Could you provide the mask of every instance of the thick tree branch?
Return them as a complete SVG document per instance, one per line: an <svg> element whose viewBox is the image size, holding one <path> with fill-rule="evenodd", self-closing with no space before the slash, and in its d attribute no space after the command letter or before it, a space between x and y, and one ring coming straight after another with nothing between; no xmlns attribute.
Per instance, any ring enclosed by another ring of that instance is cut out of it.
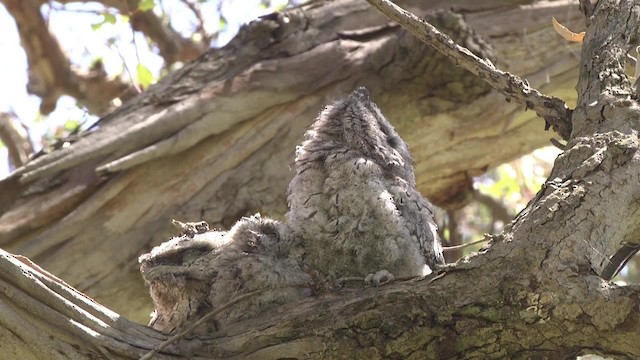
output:
<svg viewBox="0 0 640 360"><path fill-rule="evenodd" d="M3 353L14 354L16 358L27 359L59 358L60 354L66 354L67 358L86 358L93 354L112 359L139 358L149 349L160 345L165 337L150 329L122 318L117 314L103 307L81 293L42 270L31 267L29 263L0 250L0 285L2 296L0 296L0 324L11 331L3 335ZM170 346L161 358L173 358L166 355L172 351Z"/></svg>
<svg viewBox="0 0 640 360"><path fill-rule="evenodd" d="M628 53L638 40L637 31L640 21L638 17L640 4L635 1L624 2L624 12L618 12L610 13L609 2L597 2L595 9L582 8L588 13L594 11L589 21L584 42L582 49L581 58L589 60L580 75L577 87L580 113L573 116L572 120L574 125L576 137L600 131L603 126L616 125L621 125L620 116L628 116L630 121L627 127L618 129L623 132L636 128L638 115L636 109L632 107L636 102L629 102L637 97L625 69L626 58ZM615 22L611 19L620 14L626 15ZM621 111L628 112L624 115ZM599 81L593 81L596 77Z"/></svg>
<svg viewBox="0 0 640 360"><path fill-rule="evenodd" d="M392 19L397 21L423 41L430 44L451 58L454 62L491 83L493 87L506 94L517 90L518 99L546 119L563 138L571 141L564 154L560 156L548 183L555 190L543 191L537 197L541 203L550 202L556 205L559 200L573 204L567 215L573 217L572 221L582 220L592 222L588 217L574 216L573 211L582 203L597 207L595 202L602 202L602 190L587 192L586 199L577 194L566 195L566 184L585 181L602 183L601 177L612 175L599 173L599 166L605 166L613 171L605 162L612 162L627 170L622 170L635 181L637 176L633 160L638 149L637 131L640 127L640 113L637 105L632 99L633 90L625 72L624 66L630 40L637 35L640 6L632 2L624 2L625 6L613 10L611 1L598 1L587 30L581 57L584 64L578 84L579 101L575 112L570 112L561 100L547 97L534 90L513 75L497 70L492 65L459 46L428 23L387 0L367 0ZM623 218L624 228L606 229L604 238L587 240L585 244L574 244L582 250L570 256L577 264L588 258L593 269L607 280L613 277L625 262L640 249L640 229L636 224L638 220L635 216ZM612 208L614 203L634 213L635 204L627 201L624 197L636 198L636 191L625 186L626 182L616 185L628 191L623 197L610 195L606 203ZM563 172L576 169L575 157L584 157L585 163L580 171L569 174ZM536 210L537 203L533 201L523 213ZM612 222L621 221L616 214L617 220L610 218ZM589 14L593 9L583 7ZM616 21L611 19L626 19L626 21ZM603 218L609 218L610 211ZM585 153L585 148L592 150Z"/></svg>
<svg viewBox="0 0 640 360"><path fill-rule="evenodd" d="M59 97L66 94L75 98L93 114L103 115L113 110L111 103L114 98L119 98L126 102L133 94L131 86L116 78L110 79L101 67L97 66L85 74L71 68L71 64L55 38L50 32L40 11L41 1L2 0L8 11L15 20L18 27L22 46L26 52L29 68L29 81L27 85L28 92L42 98L40 113L49 114L54 110Z"/></svg>
<svg viewBox="0 0 640 360"><path fill-rule="evenodd" d="M640 230L637 203L640 194L634 182L640 180L638 165L638 133L640 129L640 109L634 97L634 91L626 75L624 66L627 53L636 37L640 21L640 4L635 1L621 2L600 0L593 9L582 7L588 13L594 11L587 28L581 55L583 62L577 88L578 92L578 104L573 114L574 137L567 145L567 150L558 159L547 184L565 193L568 185L587 184L589 192L569 201L576 194L574 190L565 201L580 209L589 206L595 207L586 214L578 211L571 217L573 221L584 221L588 224L597 223L616 224L616 226L592 229L582 233L584 243L580 245L592 268L604 278L612 278L630 257L640 249ZM575 169L577 160L583 163L580 169Z"/></svg>
<svg viewBox="0 0 640 360"><path fill-rule="evenodd" d="M468 189L469 178L548 143L549 134L541 130L536 115L490 91L488 86L395 25L368 4L358 0L315 3L263 18L246 26L228 46L213 51L173 73L102 120L70 146L36 158L0 185L14 190L1 193L0 242L5 249L28 256L73 285L124 314L140 321L148 319L151 304L134 262L138 255L168 238L171 218L187 221L205 220L216 227L229 227L240 216L257 212L274 217L284 214L286 189L292 175L289 168L295 147L322 106L361 85L367 86L380 107L411 147L420 192L442 204L459 203L459 189ZM442 11L429 15L432 2L414 2L415 8L456 39L488 57L492 56L487 41L510 72L528 74L531 82L570 100L574 91L576 62L570 46L539 20L560 12L574 15L563 22L572 25L579 13L565 3L523 8L508 2L491 4L456 0L450 6L478 10L466 14L466 22L458 15ZM523 43L527 37L543 37L550 41ZM540 72L539 63L555 64Z"/></svg>
<svg viewBox="0 0 640 360"><path fill-rule="evenodd" d="M640 336L637 308L640 304L639 289L610 286L592 276L574 285L569 296L560 284L541 284L534 281L534 275L511 263L504 251L515 251L511 245L503 243L482 257L457 267L431 281L427 279L399 282L379 288L346 288L337 293L307 299L295 304L286 305L257 318L228 326L212 334L185 338L154 353L156 359L301 358L317 359L378 357L387 358L429 358L545 357L570 358L587 351L637 358L640 354L640 343L630 340ZM97 355L111 359L138 359L149 351L161 348L169 337L153 330L126 320L59 281L0 250L0 326L11 330L3 339L3 349L22 359L53 358L62 352L69 358L84 358ZM535 259L531 258L522 266L531 265ZM518 279L507 284L504 279Z"/></svg>
<svg viewBox="0 0 640 360"><path fill-rule="evenodd" d="M571 132L571 126L570 119L571 111L561 99L544 95L535 89L531 88L527 81L509 73L495 68L491 61L480 58L467 49L457 44L448 36L438 31L435 27L411 13L404 10L388 0L366 0L390 18L398 23L421 40L448 57L457 65L467 70L485 81L498 91L535 112L546 121L546 128L550 126L565 140L569 139Z"/></svg>
<svg viewBox="0 0 640 360"><path fill-rule="evenodd" d="M466 139L453 130L471 121L457 122L447 130L406 110L409 104L427 113L433 111L411 93L443 100L430 87L414 79L434 79L431 67L443 68L431 54L355 2L344 1L273 16L248 26L235 42L172 75L101 122L96 130L71 146L85 157L81 160L66 152L74 166L55 154L47 155L20 171L23 175L47 165L58 168L31 178L17 202L0 219L0 240L21 251L34 253L58 275L96 293L109 291L126 300L108 299L127 311L139 305L128 296L139 277L127 282L124 270L153 237L164 240L169 236L158 229L171 218L203 219L217 225L257 208L273 214L282 205L274 194L275 184L283 190L290 177L283 160L279 167L268 159L289 159L303 132L321 104L360 83L378 90L383 110L407 135L417 161L418 176L463 174L459 178L469 179L441 142L461 141L465 148L472 147L481 131ZM273 358L571 358L589 351L634 359L640 357L639 288L618 287L593 274L606 274L607 263L625 241L640 239L640 162L638 136L640 107L624 95L627 90L616 66L623 44L631 38L622 27L637 26L637 7L633 3L600 0L594 14L607 34L594 36L588 28L584 48L605 47L606 53L583 57L581 96L572 119L580 136L571 137L545 186L487 250L446 269L435 278L400 282L379 288L348 288L281 307L257 318L227 326L208 336L187 338L157 353L158 357ZM63 351L82 359L97 354L109 358L132 358L157 348L168 337L127 321L6 254L0 252L0 322L10 350L20 351L22 358L50 358ZM168 152L97 179L94 168L166 140L171 138L179 152ZM34 209L53 209L39 199L67 194L70 186L98 189L78 196L78 204L39 224L32 223ZM96 143L98 150L127 130L140 131L139 144L122 143L95 156L84 150ZM153 115L162 118L174 112L185 116L175 128L163 121L156 132L146 119ZM194 123L210 132L202 138L188 137L189 145L181 147L181 131ZM446 79L458 79L466 95L477 88L476 103L489 96L474 83L467 87L458 73L448 68ZM494 142L511 136L504 132L489 138ZM62 253L68 262L54 262ZM112 280L95 283L101 275ZM595 107L601 117L590 117ZM28 344L43 345L31 350Z"/></svg>

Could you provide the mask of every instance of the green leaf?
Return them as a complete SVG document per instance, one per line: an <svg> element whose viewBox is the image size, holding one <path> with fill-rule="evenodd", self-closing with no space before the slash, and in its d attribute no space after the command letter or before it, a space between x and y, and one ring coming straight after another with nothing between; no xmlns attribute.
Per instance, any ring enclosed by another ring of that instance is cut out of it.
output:
<svg viewBox="0 0 640 360"><path fill-rule="evenodd" d="M80 122L76 120L68 120L64 123L63 127L65 131L71 132L75 130L80 126Z"/></svg>
<svg viewBox="0 0 640 360"><path fill-rule="evenodd" d="M116 23L116 19L115 15L108 13L106 13L102 15L104 18L104 22L107 22L111 24L115 24Z"/></svg>
<svg viewBox="0 0 640 360"><path fill-rule="evenodd" d="M97 57L93 59L92 59L89 67L90 69L94 69L98 67L104 67L103 61L105 60L101 57Z"/></svg>
<svg viewBox="0 0 640 360"><path fill-rule="evenodd" d="M141 0L139 4L138 9L142 11L147 11L153 9L155 6L155 1L153 0Z"/></svg>
<svg viewBox="0 0 640 360"><path fill-rule="evenodd" d="M40 113L38 113L33 121L37 124L39 124L43 123L45 119L43 115Z"/></svg>
<svg viewBox="0 0 640 360"><path fill-rule="evenodd" d="M116 19L115 15L108 13L103 13L102 16L102 21L98 23L91 24L91 28L95 31L99 29L106 23L114 24L116 23Z"/></svg>
<svg viewBox="0 0 640 360"><path fill-rule="evenodd" d="M138 64L136 69L137 71L137 80L139 84L146 88L154 82L154 78L152 73L151 72L147 67L142 64Z"/></svg>

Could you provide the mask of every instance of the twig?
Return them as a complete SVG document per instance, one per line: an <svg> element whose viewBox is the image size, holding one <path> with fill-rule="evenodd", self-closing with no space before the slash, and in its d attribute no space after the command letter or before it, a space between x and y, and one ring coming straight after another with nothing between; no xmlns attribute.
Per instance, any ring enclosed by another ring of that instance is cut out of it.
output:
<svg viewBox="0 0 640 360"><path fill-rule="evenodd" d="M559 141L554 138L550 138L550 143L557 148L563 151L566 150L566 144L563 144Z"/></svg>
<svg viewBox="0 0 640 360"><path fill-rule="evenodd" d="M202 14L201 8L200 7L200 3L194 1L188 0L182 0L185 6L189 8L196 18L198 22L198 24L195 31L202 36L202 42L208 45L210 44L211 36L206 32L204 24L205 24L205 20Z"/></svg>
<svg viewBox="0 0 640 360"><path fill-rule="evenodd" d="M109 43L108 46L115 49L117 53L121 60L130 82L130 86L132 86L138 94L142 92L142 89L138 86L134 80L131 70L130 70L124 57L120 51L118 47L115 43ZM135 33L132 34L134 41L135 43ZM137 47L136 49L136 56L137 54ZM138 58L138 64L139 62L139 56ZM135 48L135 44L134 42L134 46Z"/></svg>
<svg viewBox="0 0 640 360"><path fill-rule="evenodd" d="M371 4L422 41L448 57L457 65L467 70L485 81L491 86L508 97L526 106L526 108L534 110L539 116L544 118L546 122L545 130L551 127L564 139L568 140L571 134L572 126L570 121L571 111L561 99L544 95L530 87L528 83L517 76L495 68L489 60L481 59L465 48L456 44L450 37L442 33L425 21L387 0L366 0Z"/></svg>
<svg viewBox="0 0 640 360"><path fill-rule="evenodd" d="M443 252L457 251L458 250L471 246L482 243L487 242L493 240L490 238L483 238L485 239L477 240L472 242L459 245L443 247Z"/></svg>
<svg viewBox="0 0 640 360"><path fill-rule="evenodd" d="M208 313L181 332L171 337L162 343L161 343L159 347L150 351L140 358L139 360L149 360L159 351L160 351L172 343L183 338L196 328L216 315L236 304L246 299L261 294L269 289L261 289L236 297L222 306Z"/></svg>

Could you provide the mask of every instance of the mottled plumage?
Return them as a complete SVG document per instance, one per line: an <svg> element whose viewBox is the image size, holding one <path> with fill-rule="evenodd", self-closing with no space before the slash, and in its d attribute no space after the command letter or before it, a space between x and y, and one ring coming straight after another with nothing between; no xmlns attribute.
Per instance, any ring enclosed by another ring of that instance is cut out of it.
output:
<svg viewBox="0 0 640 360"><path fill-rule="evenodd" d="M237 303L216 316L217 324L223 324L252 317L275 305L295 301L310 294L313 289L331 288L338 279L360 277L377 284L400 277L421 275L444 263L430 204L416 190L412 161L407 146L370 98L367 91L361 87L345 99L327 107L320 115L297 152L295 161L296 173L289 186L288 201L290 207L284 223L256 216L241 219L229 232L211 231L202 223L177 223L183 234L155 248L151 252L140 257L141 271L148 285L156 308L151 321L153 327L161 331L174 332L185 327L214 309L218 309L239 296L259 290L263 292ZM209 332L213 326L212 322L198 332Z"/></svg>
<svg viewBox="0 0 640 360"><path fill-rule="evenodd" d="M366 89L360 88L345 99L325 108L306 135L307 139L297 150L295 163L296 174L289 186L288 197L289 209L286 219L294 234L302 239L306 254L306 268L325 276L330 282L345 277L364 276L384 270L401 277L425 274L425 264L433 271L437 265L444 263L441 247L432 216L431 205L416 191L412 160L406 144L372 101Z"/></svg>
<svg viewBox="0 0 640 360"><path fill-rule="evenodd" d="M267 290L237 304L216 316L217 324L223 324L255 316L269 307L299 299L310 294L311 278L299 268L301 252L282 223L256 216L241 219L229 232L213 231L195 235L191 238L184 235L155 247L150 253L141 256L139 260L143 277L149 286L155 309L150 324L155 329L167 332L175 332L214 309L219 308L238 296L258 290ZM199 331L204 332L211 331L212 322Z"/></svg>

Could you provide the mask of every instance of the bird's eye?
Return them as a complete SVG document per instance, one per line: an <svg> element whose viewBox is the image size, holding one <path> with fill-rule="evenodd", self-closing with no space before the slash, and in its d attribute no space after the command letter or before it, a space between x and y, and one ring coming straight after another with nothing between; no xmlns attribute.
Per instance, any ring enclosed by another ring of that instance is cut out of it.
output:
<svg viewBox="0 0 640 360"><path fill-rule="evenodd" d="M399 144L396 138L389 136L387 136L387 141L388 145L392 147L392 148L396 148Z"/></svg>

